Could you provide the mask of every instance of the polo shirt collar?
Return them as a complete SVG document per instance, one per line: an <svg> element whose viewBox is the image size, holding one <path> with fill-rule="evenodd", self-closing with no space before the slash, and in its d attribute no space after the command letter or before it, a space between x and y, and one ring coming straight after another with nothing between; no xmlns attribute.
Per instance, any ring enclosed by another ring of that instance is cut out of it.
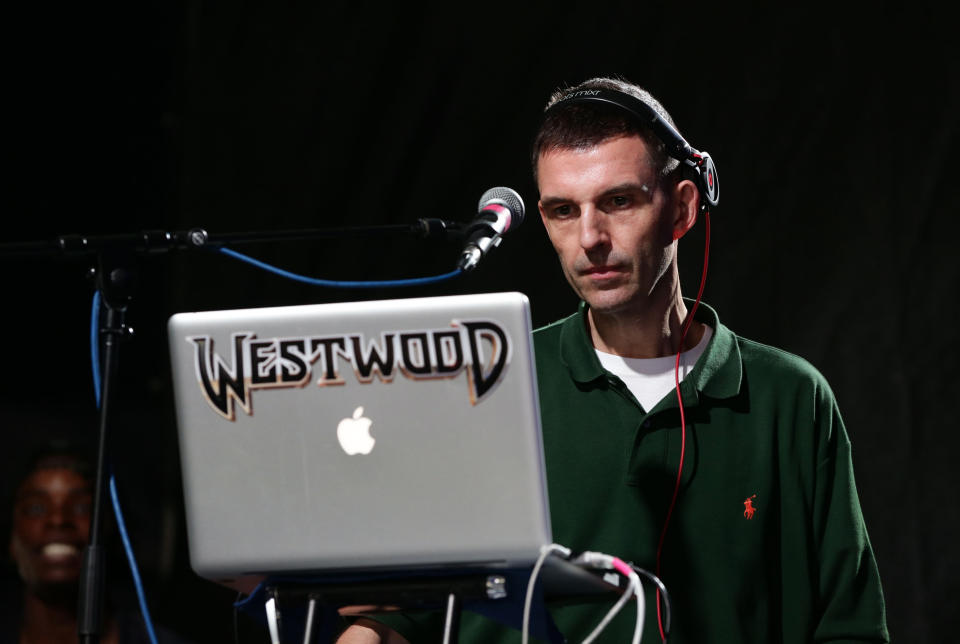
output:
<svg viewBox="0 0 960 644"><path fill-rule="evenodd" d="M560 338L560 359L567 367L574 381L586 383L605 376L605 372L597 357L588 332L587 312L588 308L586 303L581 301L577 313L567 318L561 327Z"/></svg>
<svg viewBox="0 0 960 644"><path fill-rule="evenodd" d="M733 397L739 393L742 377L742 364L739 348L735 334L719 322L718 314L710 307L701 301L695 319L713 328L714 333L705 350L689 375L684 379L684 383L692 383L697 398L700 392L714 399ZM588 308L585 302L581 302L577 313L567 319L562 326L560 336L560 357L574 381L588 383L607 376L599 361L588 332L587 312ZM689 309L693 306L693 300L684 299Z"/></svg>

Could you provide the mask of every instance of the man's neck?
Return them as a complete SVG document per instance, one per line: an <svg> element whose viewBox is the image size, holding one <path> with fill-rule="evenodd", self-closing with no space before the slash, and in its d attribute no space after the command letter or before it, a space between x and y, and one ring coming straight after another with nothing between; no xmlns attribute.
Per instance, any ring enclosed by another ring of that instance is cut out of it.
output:
<svg viewBox="0 0 960 644"><path fill-rule="evenodd" d="M639 309L600 314L589 308L587 316L590 334L594 347L603 352L630 358L655 358L673 355L682 350L688 350L697 345L706 329L702 323L693 322L683 342L683 347L679 346L683 323L687 315L687 309L682 298L677 277L674 271L672 280L664 280L664 288L655 289L648 301Z"/></svg>
<svg viewBox="0 0 960 644"><path fill-rule="evenodd" d="M77 597L75 593L67 593L53 597L42 597L26 589L24 597L23 617L20 632L19 644L58 644L62 642L73 642L78 640L77 625ZM118 639L117 623L108 613L101 626L100 637L101 644L117 644Z"/></svg>
<svg viewBox="0 0 960 644"><path fill-rule="evenodd" d="M70 595L55 600L42 598L27 590L24 596L24 608L20 642L34 644L72 641L77 638L77 609L76 600L70 601Z"/></svg>

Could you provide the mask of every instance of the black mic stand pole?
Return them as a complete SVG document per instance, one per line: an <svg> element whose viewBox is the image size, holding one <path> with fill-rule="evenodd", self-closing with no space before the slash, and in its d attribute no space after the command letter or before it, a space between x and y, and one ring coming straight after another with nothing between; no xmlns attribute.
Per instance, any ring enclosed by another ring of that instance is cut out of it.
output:
<svg viewBox="0 0 960 644"><path fill-rule="evenodd" d="M92 515L89 542L84 550L80 579L78 617L78 632L80 644L95 644L99 642L102 622L106 550L101 544L106 480L107 448L109 431L110 411L119 364L119 344L123 339L132 336L133 330L124 323L125 313L132 298L136 280L134 257L128 252L120 250L101 252L95 274L98 289L101 293L106 313L106 321L97 332L103 336L104 356L104 367L100 399L98 446Z"/></svg>
<svg viewBox="0 0 960 644"><path fill-rule="evenodd" d="M248 232L211 235L201 228L170 232L153 230L137 233L94 236L66 235L39 242L17 242L0 244L0 260L36 257L97 256L97 268L93 270L106 312L106 321L98 331L104 346L104 367L100 400L98 448L89 544L84 548L79 589L78 632L80 644L99 644L102 621L106 553L102 541L102 531L110 423L110 412L119 364L119 341L133 336L133 330L123 322L137 282L136 255L160 254L177 249L201 250L231 244L316 239L368 238L407 235L433 240L462 237L462 226L455 222L431 218L418 220L413 224L323 229Z"/></svg>

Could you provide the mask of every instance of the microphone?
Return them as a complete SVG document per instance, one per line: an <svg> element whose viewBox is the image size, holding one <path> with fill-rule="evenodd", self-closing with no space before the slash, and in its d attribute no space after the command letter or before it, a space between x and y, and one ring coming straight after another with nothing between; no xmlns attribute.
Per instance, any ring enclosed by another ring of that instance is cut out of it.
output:
<svg viewBox="0 0 960 644"><path fill-rule="evenodd" d="M464 271L469 271L476 267L482 257L502 242L502 235L520 225L524 218L524 204L519 194L511 188L503 187L495 187L486 191L480 198L477 216L465 231L466 243L457 266Z"/></svg>

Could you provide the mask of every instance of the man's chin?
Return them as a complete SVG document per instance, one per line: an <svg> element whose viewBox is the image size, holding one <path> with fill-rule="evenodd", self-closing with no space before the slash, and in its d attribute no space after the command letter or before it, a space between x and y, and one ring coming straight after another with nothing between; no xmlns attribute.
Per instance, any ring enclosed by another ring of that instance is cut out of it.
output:
<svg viewBox="0 0 960 644"><path fill-rule="evenodd" d="M635 301L629 295L615 289L595 289L588 293L581 294L581 298L586 301L591 310L596 314L601 315L610 315L620 313L628 310L635 305Z"/></svg>
<svg viewBox="0 0 960 644"><path fill-rule="evenodd" d="M46 580L37 584L31 588L32 593L44 601L50 603L56 603L75 602L78 597L78 579L75 577L69 580Z"/></svg>

